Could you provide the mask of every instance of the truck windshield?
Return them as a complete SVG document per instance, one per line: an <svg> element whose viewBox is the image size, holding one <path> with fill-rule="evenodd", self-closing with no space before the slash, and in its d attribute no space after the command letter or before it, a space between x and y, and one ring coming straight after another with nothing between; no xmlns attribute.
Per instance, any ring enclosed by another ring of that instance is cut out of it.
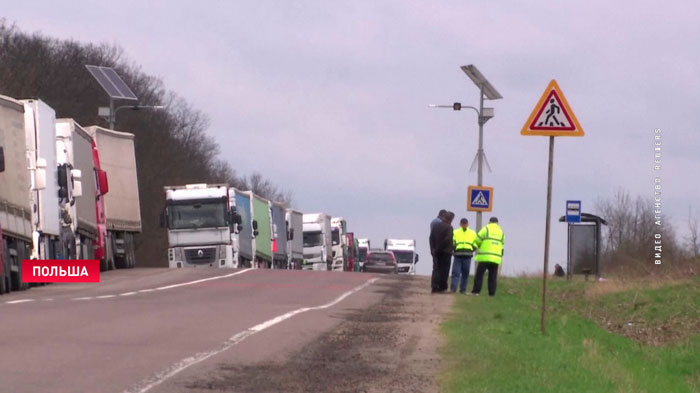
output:
<svg viewBox="0 0 700 393"><path fill-rule="evenodd" d="M223 202L218 200L214 202L198 202L190 204L174 204L168 206L168 220L170 229L187 229L227 227L226 212L227 205Z"/></svg>
<svg viewBox="0 0 700 393"><path fill-rule="evenodd" d="M365 261L367 257L367 249L365 248L359 248L358 256L357 257L359 261Z"/></svg>
<svg viewBox="0 0 700 393"><path fill-rule="evenodd" d="M334 228L332 232L332 245L339 245L340 243L340 237L339 230L338 228Z"/></svg>
<svg viewBox="0 0 700 393"><path fill-rule="evenodd" d="M303 235L303 246L306 247L314 247L322 245L323 241L322 234L320 231L315 231L311 232L304 232Z"/></svg>
<svg viewBox="0 0 700 393"><path fill-rule="evenodd" d="M413 254L415 254L411 251L400 251L392 250L396 259L398 263L407 264L409 264L413 263Z"/></svg>

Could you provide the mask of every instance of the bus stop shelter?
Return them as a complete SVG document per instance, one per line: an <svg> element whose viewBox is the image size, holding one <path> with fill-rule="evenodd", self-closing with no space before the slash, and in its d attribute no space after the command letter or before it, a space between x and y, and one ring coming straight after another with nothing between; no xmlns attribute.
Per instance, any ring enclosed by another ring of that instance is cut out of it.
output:
<svg viewBox="0 0 700 393"><path fill-rule="evenodd" d="M589 274L595 274L596 278L600 278L600 259L601 251L602 225L607 225L605 219L596 215L587 213L581 213L581 223L568 222L567 251L567 269L566 271L567 279L571 279L573 274L584 274L587 280ZM559 222L566 222L566 216L561 216Z"/></svg>

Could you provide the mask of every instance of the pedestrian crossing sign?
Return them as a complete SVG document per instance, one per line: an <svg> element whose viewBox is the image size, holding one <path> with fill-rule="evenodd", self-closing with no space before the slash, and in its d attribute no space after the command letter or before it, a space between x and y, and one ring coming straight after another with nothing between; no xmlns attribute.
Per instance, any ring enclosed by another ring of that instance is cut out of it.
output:
<svg viewBox="0 0 700 393"><path fill-rule="evenodd" d="M555 80L551 80L526 122L521 131L521 135L562 136L584 136L584 132L563 93Z"/></svg>
<svg viewBox="0 0 700 393"><path fill-rule="evenodd" d="M493 187L477 186L469 186L468 190L467 211L473 211L488 212L492 211L493 203Z"/></svg>

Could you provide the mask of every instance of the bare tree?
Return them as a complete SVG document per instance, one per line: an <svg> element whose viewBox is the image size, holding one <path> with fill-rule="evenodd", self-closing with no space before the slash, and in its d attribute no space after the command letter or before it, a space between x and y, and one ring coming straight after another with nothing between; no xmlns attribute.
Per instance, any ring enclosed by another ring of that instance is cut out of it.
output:
<svg viewBox="0 0 700 393"><path fill-rule="evenodd" d="M688 221L688 225L689 235L687 236L687 240L690 252L693 258L698 258L700 255L700 236L699 219L692 216L692 208L693 207L689 206Z"/></svg>

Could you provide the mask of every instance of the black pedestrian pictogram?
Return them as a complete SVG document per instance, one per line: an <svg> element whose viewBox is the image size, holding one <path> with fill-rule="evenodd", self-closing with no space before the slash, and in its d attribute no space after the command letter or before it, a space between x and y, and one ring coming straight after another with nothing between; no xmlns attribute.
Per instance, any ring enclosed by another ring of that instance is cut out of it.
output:
<svg viewBox="0 0 700 393"><path fill-rule="evenodd" d="M550 102L550 108L546 110L547 117L546 117L544 122L539 122L538 126L542 126L543 124L547 124L550 126L563 126L564 123L559 122L555 115L562 112L560 108L555 102L555 99L551 97ZM550 122L550 118L552 119L554 123Z"/></svg>

